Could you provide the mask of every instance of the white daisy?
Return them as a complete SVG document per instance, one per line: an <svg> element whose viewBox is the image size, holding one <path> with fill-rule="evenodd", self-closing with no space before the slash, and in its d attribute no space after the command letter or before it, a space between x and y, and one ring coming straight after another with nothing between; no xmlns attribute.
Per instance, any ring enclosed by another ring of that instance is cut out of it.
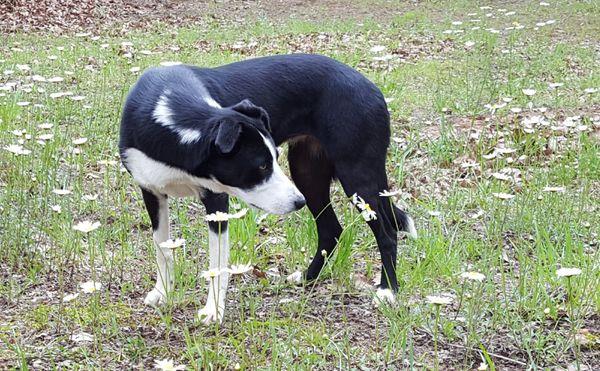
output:
<svg viewBox="0 0 600 371"><path fill-rule="evenodd" d="M493 196L500 199L504 200L508 200L514 198L515 196L515 195L504 193L492 193Z"/></svg>
<svg viewBox="0 0 600 371"><path fill-rule="evenodd" d="M73 226L72 228L77 231L85 233L88 233L95 230L100 227L101 223L99 222L93 222L86 220L85 220Z"/></svg>
<svg viewBox="0 0 600 371"><path fill-rule="evenodd" d="M79 332L81 333L73 334L70 338L71 340L75 342L93 342L94 340L94 336L91 334L84 332Z"/></svg>
<svg viewBox="0 0 600 371"><path fill-rule="evenodd" d="M248 210L247 209L243 209L238 212L234 214L223 213L223 212L218 211L214 213L206 215L205 217L206 221L213 222L222 222L227 221L231 219L237 219L241 218L246 215L246 214Z"/></svg>
<svg viewBox="0 0 600 371"><path fill-rule="evenodd" d="M161 243L158 245L162 248L166 248L173 249L183 246L185 244L185 240L181 238L179 238L175 240L169 239L168 240Z"/></svg>
<svg viewBox="0 0 600 371"><path fill-rule="evenodd" d="M465 272L461 274L461 277L465 279L477 281L481 282L485 279L485 275L481 273L477 272L473 272L469 271L471 272Z"/></svg>
<svg viewBox="0 0 600 371"><path fill-rule="evenodd" d="M376 220L377 218L376 212L371 209L369 204L365 204L365 209L361 211L361 214L365 221L369 221Z"/></svg>
<svg viewBox="0 0 600 371"><path fill-rule="evenodd" d="M61 195L67 195L72 193L72 191L68 189L55 189L52 191L54 194Z"/></svg>
<svg viewBox="0 0 600 371"><path fill-rule="evenodd" d="M582 272L582 270L578 268L561 268L556 271L556 275L559 277L568 277L580 275Z"/></svg>
<svg viewBox="0 0 600 371"><path fill-rule="evenodd" d="M356 194L353 194L351 200L352 198L352 202L361 212L362 217L367 221L377 220L376 212L372 210L369 204L364 201L361 197Z"/></svg>
<svg viewBox="0 0 600 371"><path fill-rule="evenodd" d="M56 99L61 98L65 96L72 95L72 92L66 91L68 92L58 92L52 93L49 95L51 99Z"/></svg>
<svg viewBox="0 0 600 371"><path fill-rule="evenodd" d="M565 187L555 186L548 186L543 188L543 192L554 192L561 193L565 192Z"/></svg>
<svg viewBox="0 0 600 371"><path fill-rule="evenodd" d="M32 152L30 150L24 149L22 145L18 145L12 144L11 145L5 146L4 149L14 154L19 155L28 155Z"/></svg>
<svg viewBox="0 0 600 371"><path fill-rule="evenodd" d="M79 296L79 293L71 293L73 294L68 294L64 296L62 300L63 302L67 302L71 301L75 299Z"/></svg>
<svg viewBox="0 0 600 371"><path fill-rule="evenodd" d="M429 303L436 305L447 305L452 303L452 299L448 297L431 295L428 295L426 298Z"/></svg>
<svg viewBox="0 0 600 371"><path fill-rule="evenodd" d="M504 181L508 181L512 180L512 177L503 173L495 172L490 175L496 179Z"/></svg>
<svg viewBox="0 0 600 371"><path fill-rule="evenodd" d="M173 360L171 359L165 359L161 360L155 360L155 362L154 367L159 370L166 371L168 371L185 370L186 366L184 365L175 365Z"/></svg>
<svg viewBox="0 0 600 371"><path fill-rule="evenodd" d="M392 191L384 190L381 192L379 192L379 196L384 197L392 197L397 195L401 193L401 191L400 190Z"/></svg>
<svg viewBox="0 0 600 371"><path fill-rule="evenodd" d="M88 281L86 282L80 283L80 287L83 293L93 293L100 290L102 286L103 285L99 282L92 281Z"/></svg>
<svg viewBox="0 0 600 371"><path fill-rule="evenodd" d="M201 273L201 277L202 277L208 281L210 281L214 279L224 273L225 271L218 268L213 268L206 271L204 271Z"/></svg>
<svg viewBox="0 0 600 371"><path fill-rule="evenodd" d="M228 270L229 273L235 275L241 275L249 272L253 270L253 267L251 263L249 263L245 264L231 265L231 266Z"/></svg>
<svg viewBox="0 0 600 371"><path fill-rule="evenodd" d="M385 46L381 45L376 45L371 48L370 47L370 52L373 53L379 53L385 50L386 48Z"/></svg>

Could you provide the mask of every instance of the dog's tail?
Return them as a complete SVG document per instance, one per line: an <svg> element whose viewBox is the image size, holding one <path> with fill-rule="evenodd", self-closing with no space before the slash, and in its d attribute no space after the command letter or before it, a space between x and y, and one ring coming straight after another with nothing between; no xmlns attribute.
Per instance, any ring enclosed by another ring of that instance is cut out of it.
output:
<svg viewBox="0 0 600 371"><path fill-rule="evenodd" d="M397 207L393 205L394 219L399 227L399 230L406 232L409 237L416 239L418 235L416 230L414 221L411 216L406 213Z"/></svg>

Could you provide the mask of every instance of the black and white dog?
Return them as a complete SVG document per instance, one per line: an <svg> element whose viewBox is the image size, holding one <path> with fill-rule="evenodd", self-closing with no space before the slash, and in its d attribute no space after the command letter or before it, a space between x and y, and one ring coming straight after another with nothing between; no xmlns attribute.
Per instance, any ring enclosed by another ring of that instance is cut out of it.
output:
<svg viewBox="0 0 600 371"><path fill-rule="evenodd" d="M215 68L200 68L183 65L154 68L144 73L128 95L122 117L119 148L123 163L142 190L143 198L151 219L158 266L156 285L144 301L150 305L162 304L173 285L173 257L171 249L160 246L169 236L168 196L195 196L203 202L208 213L228 212L228 195L236 196L254 207L276 214L285 214L300 209L306 204L315 218L318 232L318 250L306 272L289 275L290 281L315 280L324 265L323 249L330 256L342 231L330 201L331 180L339 179L347 196L356 194L364 199L376 214L376 219L368 221L380 251L383 267L377 296L393 302L398 286L395 270L397 251L397 231L405 231L416 237L413 219L378 194L388 188L385 163L390 134L389 114L382 93L373 83L352 68L324 56L295 54L252 59ZM221 234L217 233L218 224L209 222L209 240L210 268L226 269L230 250L226 224L221 226ZM224 272L216 289L210 284L207 304L199 313L205 323L222 321L228 277ZM284 174L278 164L276 146L289 142L288 160L293 184Z"/></svg>

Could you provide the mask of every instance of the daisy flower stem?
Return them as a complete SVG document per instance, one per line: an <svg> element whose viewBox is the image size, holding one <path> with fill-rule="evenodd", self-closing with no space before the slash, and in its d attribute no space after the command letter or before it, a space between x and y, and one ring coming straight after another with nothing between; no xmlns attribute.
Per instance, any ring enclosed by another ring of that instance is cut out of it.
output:
<svg viewBox="0 0 600 371"><path fill-rule="evenodd" d="M435 315L434 334L434 368L435 370L439 370L438 348L438 344L437 340L438 336L438 328L440 312L440 305L435 305L435 311L436 311Z"/></svg>
<svg viewBox="0 0 600 371"><path fill-rule="evenodd" d="M400 225L399 227L398 221L396 217L396 213L394 211L394 205L392 199L392 197L388 197L390 208L393 218L396 229L398 232L400 229Z"/></svg>
<svg viewBox="0 0 600 371"><path fill-rule="evenodd" d="M81 244L86 243L89 253L90 260L91 278L92 282L98 282L95 266L95 246L92 240L91 242L89 237L87 238L81 238ZM99 308L98 298L99 292L94 292L91 297L92 315L92 327L95 329L97 325L98 318L97 317L98 308Z"/></svg>
<svg viewBox="0 0 600 371"><path fill-rule="evenodd" d="M462 285L461 284L461 289L458 300L458 305L453 321L455 321L459 314L462 306L464 292L465 286L466 283L464 281Z"/></svg>
<svg viewBox="0 0 600 371"><path fill-rule="evenodd" d="M573 343L573 349L575 357L576 365L576 369L580 371L579 354L579 345L576 339L577 327L577 320L574 311L574 297L572 289L571 278L573 277L567 276L567 302L569 313L569 320L571 328L571 336Z"/></svg>

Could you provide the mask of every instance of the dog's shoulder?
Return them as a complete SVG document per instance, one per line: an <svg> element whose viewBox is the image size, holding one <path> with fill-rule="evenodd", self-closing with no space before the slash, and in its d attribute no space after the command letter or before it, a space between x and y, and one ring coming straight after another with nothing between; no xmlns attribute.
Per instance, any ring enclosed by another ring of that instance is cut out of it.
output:
<svg viewBox="0 0 600 371"><path fill-rule="evenodd" d="M136 148L148 156L165 164L190 171L208 155L211 140L215 136L216 120L221 106L211 97L198 76L192 70L190 66L178 65L174 66L151 68L144 72L130 91L124 106L121 124L120 151L124 152L129 148Z"/></svg>

